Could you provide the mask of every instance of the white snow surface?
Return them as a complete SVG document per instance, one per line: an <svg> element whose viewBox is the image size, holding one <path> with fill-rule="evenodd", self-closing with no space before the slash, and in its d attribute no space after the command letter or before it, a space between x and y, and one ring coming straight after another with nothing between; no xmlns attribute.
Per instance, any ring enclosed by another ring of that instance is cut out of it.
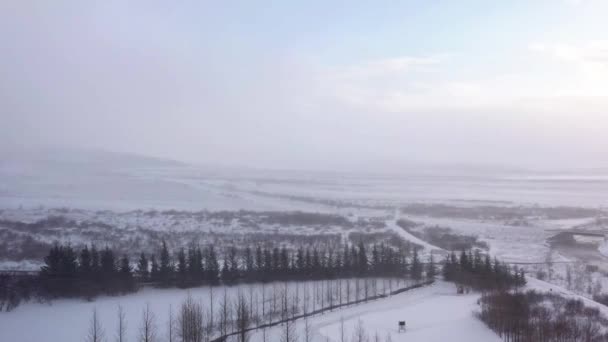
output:
<svg viewBox="0 0 608 342"><path fill-rule="evenodd" d="M383 341L387 334L391 335L393 341L431 342L436 341L465 342L476 341L491 342L500 340L496 335L475 318L473 313L477 306L478 294L456 295L455 285L439 281L433 285L417 289L387 298L311 317L310 321L314 335L314 342L326 341L326 337L333 341L339 341L340 321L343 317L349 341L356 324L360 319L370 338L377 332ZM37 342L41 341L58 342L84 341L93 307L98 311L108 341L113 340L117 320L116 309L119 304L123 306L127 317L128 340L136 340L142 310L147 303L154 312L157 324L159 341L166 341L166 325L169 305L176 313L177 307L186 296L187 291L175 289L162 290L158 289L148 289L131 295L119 297L102 297L93 302L78 300L62 300L49 304L30 303L22 305L12 312L0 314L0 341ZM281 326L266 329L267 341L280 341ZM193 297L204 301L208 293L206 287L190 290ZM406 320L408 328L406 333L397 333L397 324L398 320ZM298 320L296 326L297 334L302 341L304 320ZM251 342L262 342L262 332L256 332L251 335ZM215 295L217 301L222 291L218 290ZM236 291L234 287L229 291Z"/></svg>
<svg viewBox="0 0 608 342"><path fill-rule="evenodd" d="M331 341L336 342L341 341L341 320L344 319L346 341L350 341L356 326L361 322L371 342L376 332L383 342L389 334L394 342L406 341L411 342L498 342L502 340L473 315L477 307L477 301L480 294L457 295L455 285L440 281L430 286L414 290L373 302L336 311L311 318L310 323L314 333L313 342ZM280 341L281 327L267 330L268 341ZM402 320L406 321L407 329L405 333L398 333L398 322ZM299 322L297 333L301 341L303 337L303 322ZM259 331L252 337L252 342L262 342L262 335Z"/></svg>

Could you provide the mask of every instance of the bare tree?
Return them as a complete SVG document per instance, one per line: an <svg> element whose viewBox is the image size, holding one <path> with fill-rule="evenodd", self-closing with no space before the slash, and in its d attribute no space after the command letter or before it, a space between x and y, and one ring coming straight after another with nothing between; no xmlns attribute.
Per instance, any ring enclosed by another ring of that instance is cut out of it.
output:
<svg viewBox="0 0 608 342"><path fill-rule="evenodd" d="M375 330L374 338L374 342L380 342L380 337L377 330L376 332Z"/></svg>
<svg viewBox="0 0 608 342"><path fill-rule="evenodd" d="M266 323L267 319L266 318L266 292L264 282L262 285L262 323Z"/></svg>
<svg viewBox="0 0 608 342"><path fill-rule="evenodd" d="M281 337L280 342L297 342L297 336L295 328L295 323L289 316L289 309L290 307L289 302L289 298L286 287L282 292L281 307L281 320L283 321L283 325L281 333Z"/></svg>
<svg viewBox="0 0 608 342"><path fill-rule="evenodd" d="M342 278L339 278L338 281L338 295L339 305L342 306L343 302L343 293L342 282Z"/></svg>
<svg viewBox="0 0 608 342"><path fill-rule="evenodd" d="M327 280L326 285L326 293L328 306L331 310L333 306L333 298L332 283L334 283L330 280Z"/></svg>
<svg viewBox="0 0 608 342"><path fill-rule="evenodd" d="M93 309L89 329L87 336L85 340L87 342L100 342L105 341L105 336L104 331L98 316L96 309Z"/></svg>
<svg viewBox="0 0 608 342"><path fill-rule="evenodd" d="M214 308L214 301L213 286L210 286L209 293L209 303L210 307L209 312L209 317L208 321L209 329L208 329L210 334L214 333L213 332L214 326L214 313L215 315Z"/></svg>
<svg viewBox="0 0 608 342"><path fill-rule="evenodd" d="M292 300L290 311L291 317L292 319L295 318L299 311L299 298L297 293L295 294L294 294L291 300Z"/></svg>
<svg viewBox="0 0 608 342"><path fill-rule="evenodd" d="M182 342L202 342L203 340L204 329L203 324L203 309L201 304L194 301L189 293L188 296L181 306L178 318L178 325L179 327L178 334Z"/></svg>
<svg viewBox="0 0 608 342"><path fill-rule="evenodd" d="M353 337L352 341L355 342L368 342L369 338L361 320L359 319L353 333Z"/></svg>
<svg viewBox="0 0 608 342"><path fill-rule="evenodd" d="M350 303L351 293L351 280L350 278L346 280L346 302L349 303Z"/></svg>
<svg viewBox="0 0 608 342"><path fill-rule="evenodd" d="M259 309L258 292L256 291L255 290L254 295L253 304L254 306L250 308L252 319L253 324L258 325L261 323Z"/></svg>
<svg viewBox="0 0 608 342"><path fill-rule="evenodd" d="M324 290L324 283L321 279L319 282L321 286L320 296L321 300L321 309L322 311L325 307L325 302L326 296L323 290Z"/></svg>
<svg viewBox="0 0 608 342"><path fill-rule="evenodd" d="M277 297L278 291L276 287L276 283L273 283L272 296L272 310L270 314L270 323L272 323L272 315L276 313L277 311Z"/></svg>
<svg viewBox="0 0 608 342"><path fill-rule="evenodd" d="M346 334L344 317L342 316L340 320L340 342L347 342L346 339Z"/></svg>
<svg viewBox="0 0 608 342"><path fill-rule="evenodd" d="M251 318L253 319L253 318L255 311L254 304L255 306L254 295L254 288L253 284L250 284L248 288L249 290L248 298L249 302L249 304L248 306Z"/></svg>
<svg viewBox="0 0 608 342"><path fill-rule="evenodd" d="M250 309L245 298L243 294L239 294L237 300L235 309L236 313L236 327L238 335L238 342L246 342L249 340L248 329L251 323L251 318Z"/></svg>
<svg viewBox="0 0 608 342"><path fill-rule="evenodd" d="M205 342L209 342L213 335L213 330L210 325L209 322L211 314L209 311L207 314L203 313L203 320L202 324L203 330L203 341Z"/></svg>
<svg viewBox="0 0 608 342"><path fill-rule="evenodd" d="M169 308L169 312L167 324L167 328L168 342L174 342L175 333L174 328L175 330L175 320L174 320L172 307L170 304Z"/></svg>
<svg viewBox="0 0 608 342"><path fill-rule="evenodd" d="M314 281L312 284L313 288L313 294L312 292L313 298L313 304L312 311L314 312L316 311L317 295L317 285Z"/></svg>
<svg viewBox="0 0 608 342"><path fill-rule="evenodd" d="M303 298L303 303L302 307L304 315L308 315L309 311L309 303L310 299L309 286L308 286L305 284L303 291L304 291Z"/></svg>
<svg viewBox="0 0 608 342"><path fill-rule="evenodd" d="M118 305L117 313L118 321L116 337L116 341L119 342L124 342L126 341L126 337L125 337L127 325L126 323L125 314L122 306Z"/></svg>
<svg viewBox="0 0 608 342"><path fill-rule="evenodd" d="M388 333L387 334L387 335L385 339L385 342L392 342L392 336L390 332Z"/></svg>
<svg viewBox="0 0 608 342"><path fill-rule="evenodd" d="M307 315L304 320L304 342L311 342L313 337L313 331L309 319Z"/></svg>
<svg viewBox="0 0 608 342"><path fill-rule="evenodd" d="M146 304L146 308L142 311L142 319L140 329L139 342L152 342L156 341L156 322L154 314L150 309L149 304Z"/></svg>
<svg viewBox="0 0 608 342"><path fill-rule="evenodd" d="M224 289L224 292L222 300L220 304L219 312L220 318L219 325L220 335L225 337L228 333L229 325L229 318L231 315L231 307L229 302L227 293L227 289Z"/></svg>
<svg viewBox="0 0 608 342"><path fill-rule="evenodd" d="M371 281L372 296L376 296L377 294L377 279L375 278L374 277Z"/></svg>

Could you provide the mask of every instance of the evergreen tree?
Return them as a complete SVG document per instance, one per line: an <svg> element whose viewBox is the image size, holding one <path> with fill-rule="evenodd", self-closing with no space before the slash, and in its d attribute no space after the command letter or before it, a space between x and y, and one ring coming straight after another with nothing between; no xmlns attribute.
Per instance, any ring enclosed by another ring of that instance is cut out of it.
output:
<svg viewBox="0 0 608 342"><path fill-rule="evenodd" d="M92 270L91 267L91 255L87 245L85 245L81 251L80 253L79 260L79 272L81 276L82 277L88 279L91 275Z"/></svg>
<svg viewBox="0 0 608 342"><path fill-rule="evenodd" d="M308 278L309 277L312 275L313 263L313 259L309 247L306 248L305 257L305 274Z"/></svg>
<svg viewBox="0 0 608 342"><path fill-rule="evenodd" d="M312 262L311 273L313 277L317 278L319 277L322 270L322 265L321 258L319 252L316 248L313 249Z"/></svg>
<svg viewBox="0 0 608 342"><path fill-rule="evenodd" d="M130 292L135 290L135 283L133 277L132 270L129 259L125 254L121 259L118 273L120 278L120 289L123 293Z"/></svg>
<svg viewBox="0 0 608 342"><path fill-rule="evenodd" d="M267 281L274 279L273 276L273 265L272 254L270 250L266 249L265 248L263 252L264 256L264 267L263 278L266 282Z"/></svg>
<svg viewBox="0 0 608 342"><path fill-rule="evenodd" d="M379 252L378 247L375 243L372 248L372 258L370 267L371 269L372 274L378 275L380 273L381 267L380 255Z"/></svg>
<svg viewBox="0 0 608 342"><path fill-rule="evenodd" d="M302 272L299 274L301 274L306 271L305 270L306 264L305 258L304 251L302 247L299 247L296 254L295 269L296 267L297 272Z"/></svg>
<svg viewBox="0 0 608 342"><path fill-rule="evenodd" d="M350 251L349 247L346 243L344 246L343 253L343 263L342 261L343 267L343 274L347 277L351 275L351 271L352 263Z"/></svg>
<svg viewBox="0 0 608 342"><path fill-rule="evenodd" d="M91 271L93 275L94 278L99 278L100 274L100 258L99 253L95 245L91 245Z"/></svg>
<svg viewBox="0 0 608 342"><path fill-rule="evenodd" d="M454 276L454 266L455 266L452 259L453 253L452 251L449 255L447 255L445 259L443 268L442 273L444 280L448 281L452 281Z"/></svg>
<svg viewBox="0 0 608 342"><path fill-rule="evenodd" d="M364 243L361 241L360 243L359 241L358 252L358 259L359 257L358 266L358 273L361 275L365 275L367 274L369 265L368 264L367 252L366 252Z"/></svg>
<svg viewBox="0 0 608 342"><path fill-rule="evenodd" d="M197 285L198 284L203 283L204 279L205 270L203 262L203 253L200 247L197 247L195 252L196 258L196 272L194 273Z"/></svg>
<svg viewBox="0 0 608 342"><path fill-rule="evenodd" d="M254 256L250 247L248 245L245 250L243 260L244 258L243 263L245 267L245 273L244 275L247 280L252 280L255 272L255 263Z"/></svg>
<svg viewBox="0 0 608 342"><path fill-rule="evenodd" d="M280 269L280 263L281 265L280 258L280 252L279 248L275 247L272 251L271 272L273 280L274 279L276 279L279 273Z"/></svg>
<svg viewBox="0 0 608 342"><path fill-rule="evenodd" d="M257 273L261 275L264 270L264 259L263 252L261 246L258 245L256 248L255 257L255 268Z"/></svg>
<svg viewBox="0 0 608 342"><path fill-rule="evenodd" d="M418 249L414 249L414 253L412 259L411 267L410 271L412 279L416 280L420 280L422 277L422 266L419 259L418 253Z"/></svg>
<svg viewBox="0 0 608 342"><path fill-rule="evenodd" d="M436 267L434 260L433 254L431 251L429 258L429 260L427 266L426 275L427 279L432 280L434 280L437 272Z"/></svg>
<svg viewBox="0 0 608 342"><path fill-rule="evenodd" d="M460 268L464 270L468 270L470 269L470 265L468 256L465 250L462 250L460 255L459 262Z"/></svg>
<svg viewBox="0 0 608 342"><path fill-rule="evenodd" d="M341 252L342 251L338 250L332 266L333 271L333 275L339 277L343 276L343 262Z"/></svg>
<svg viewBox="0 0 608 342"><path fill-rule="evenodd" d="M151 259L150 264L151 262L150 279L155 282L161 281L160 280L160 268L156 259L155 255L153 254L151 257Z"/></svg>
<svg viewBox="0 0 608 342"><path fill-rule="evenodd" d="M116 264L114 254L112 250L108 246L102 251L100 259L101 267L101 271L105 279L112 279L116 272Z"/></svg>
<svg viewBox="0 0 608 342"><path fill-rule="evenodd" d="M229 274L229 282L232 283L236 283L240 277L239 270L238 257L238 253L236 247L232 246L229 250L228 254Z"/></svg>
<svg viewBox="0 0 608 342"><path fill-rule="evenodd" d="M212 244L208 249L206 256L206 260L205 267L207 274L206 278L211 285L215 285L219 284L219 264L216 252Z"/></svg>
<svg viewBox="0 0 608 342"><path fill-rule="evenodd" d="M199 264L197 260L197 255L195 247L192 244L188 249L187 255L186 266L186 271L189 285L193 285L198 280L197 275L199 271Z"/></svg>
<svg viewBox="0 0 608 342"><path fill-rule="evenodd" d="M178 261L177 268L177 277L179 287L183 287L187 286L188 267L187 266L186 257L185 252L183 248L181 248L178 253L178 258L177 256Z"/></svg>
<svg viewBox="0 0 608 342"><path fill-rule="evenodd" d="M160 262L159 273L160 281L163 286L167 286L170 284L172 276L174 271L169 252L166 243L163 239L162 246L160 256Z"/></svg>
<svg viewBox="0 0 608 342"><path fill-rule="evenodd" d="M355 246L351 244L351 251L350 255L351 261L350 265L351 271L351 275L358 275L360 272L360 260L358 252Z"/></svg>
<svg viewBox="0 0 608 342"><path fill-rule="evenodd" d="M130 265L130 262L127 256L128 255L123 255L120 261L119 272L122 276L128 277L132 276L132 269Z"/></svg>
<svg viewBox="0 0 608 342"><path fill-rule="evenodd" d="M227 258L225 257L223 261L223 263L221 271L221 278L223 283L228 285L232 285L233 284L233 280L231 276L229 262Z"/></svg>
<svg viewBox="0 0 608 342"><path fill-rule="evenodd" d="M334 268L333 270L334 262L334 257L333 250L330 249L327 253L327 254L324 265L325 273L325 278L329 278L330 279L335 277Z"/></svg>
<svg viewBox="0 0 608 342"><path fill-rule="evenodd" d="M280 256L279 272L284 278L289 272L289 255L286 248L283 246L281 249Z"/></svg>
<svg viewBox="0 0 608 342"><path fill-rule="evenodd" d="M138 262L136 271L139 278L143 281L147 281L149 276L149 264L148 260L143 252L140 255L139 261Z"/></svg>

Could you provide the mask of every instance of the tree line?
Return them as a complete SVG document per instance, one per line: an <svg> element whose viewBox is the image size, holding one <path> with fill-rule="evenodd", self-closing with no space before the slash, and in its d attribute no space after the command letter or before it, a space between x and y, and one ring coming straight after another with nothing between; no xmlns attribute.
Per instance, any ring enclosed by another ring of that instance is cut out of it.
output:
<svg viewBox="0 0 608 342"><path fill-rule="evenodd" d="M208 297L193 298L189 293L180 306L167 306L166 319L158 320L161 312L151 310L149 304L143 308L137 327L139 334L136 341L203 342L235 341L242 342L249 341L253 333L257 331L259 339L263 342L277 341L292 342L311 342L314 334L309 323L310 317L343 307L386 297L430 284L432 280L412 283L402 279L383 279L384 285L381 290L376 284L377 278L350 278L305 282L288 282L239 287L229 295L226 287L221 291L214 291L212 286L207 293ZM104 327L109 325L110 321L101 322L95 309L91 317L85 342L98 342L107 341L108 334ZM129 325L125 318L122 307L118 305L112 332L117 341L125 341L124 327ZM347 342L347 332L342 328L342 340ZM358 329L353 335L369 337ZM394 288L389 284L396 283Z"/></svg>
<svg viewBox="0 0 608 342"><path fill-rule="evenodd" d="M507 289L514 287L520 287L526 284L525 274L523 269L512 268L508 265L501 262L497 259L492 260L488 254L483 255L479 250L462 250L458 256L452 251L445 259L443 270L443 276L446 281L450 281L466 287L484 291L488 290Z"/></svg>
<svg viewBox="0 0 608 342"><path fill-rule="evenodd" d="M94 245L90 248L85 245L78 253L69 245L63 245L55 244L44 259L44 264L41 268L39 275L41 295L50 298L80 296L90 298L99 294L122 294L134 291L137 288L129 258L125 255L117 259L112 249L108 247L98 251Z"/></svg>
<svg viewBox="0 0 608 342"><path fill-rule="evenodd" d="M38 277L32 278L26 288L36 290L38 296L47 299L63 297L78 297L91 298L100 294L116 295L135 291L142 284L149 284L160 287L173 287L186 288L207 285L233 285L242 283L333 279L355 277L410 277L415 280L420 280L425 272L434 278L436 267L432 256L426 264L420 260L417 249L396 248L385 244L366 245L362 242L356 245L346 244L334 249L322 249L311 246L301 247L294 250L283 247L250 246L240 249L234 246L227 248L220 254L213 245L202 247L194 245L171 252L164 240L158 253L140 253L138 260L133 264L127 255L117 256L111 247L99 249L94 245L85 245L77 249L68 244L54 244L45 258ZM2 292L2 281L0 281L0 296Z"/></svg>

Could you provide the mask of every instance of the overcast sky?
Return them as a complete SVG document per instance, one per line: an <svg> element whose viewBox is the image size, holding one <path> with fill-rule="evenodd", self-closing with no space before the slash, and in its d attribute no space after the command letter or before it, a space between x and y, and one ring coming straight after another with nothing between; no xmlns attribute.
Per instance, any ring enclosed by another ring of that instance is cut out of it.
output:
<svg viewBox="0 0 608 342"><path fill-rule="evenodd" d="M503 164L521 166L552 166L557 165L591 167L608 166L608 0L418 1L240 1L97 1L28 1L10 0L0 2L0 144L9 148L25 145L65 145L146 154L188 161L284 168L327 168L414 161Z"/></svg>

